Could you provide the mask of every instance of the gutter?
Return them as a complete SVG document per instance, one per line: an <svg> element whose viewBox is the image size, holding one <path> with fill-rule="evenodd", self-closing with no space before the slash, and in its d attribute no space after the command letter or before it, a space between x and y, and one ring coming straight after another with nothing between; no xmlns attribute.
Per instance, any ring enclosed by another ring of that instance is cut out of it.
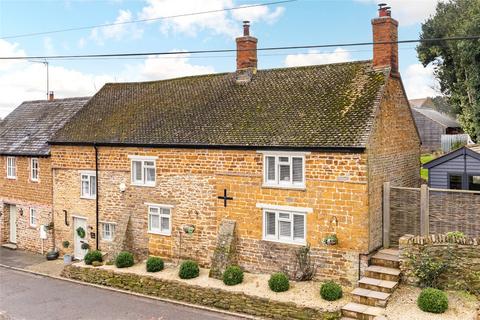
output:
<svg viewBox="0 0 480 320"><path fill-rule="evenodd" d="M95 196L96 202L96 222L95 220L96 226L96 238L95 236L96 242L96 250L99 250L99 180L98 159L98 148L95 142L93 145L95 152L95 168L96 180L95 178L96 184L96 198Z"/></svg>
<svg viewBox="0 0 480 320"><path fill-rule="evenodd" d="M326 152L330 151L335 152L350 152L354 153L358 152L362 152L367 148L364 146L353 146L341 147L337 146L323 147L310 147L306 146L302 147L282 146L269 146L247 145L228 145L184 144L159 144L137 143L131 143L105 142L101 143L95 142L71 142L49 141L48 143L51 145L78 146L93 146L116 147L131 147L154 148L172 148L195 149L209 149L232 150L264 150L299 151L322 151Z"/></svg>

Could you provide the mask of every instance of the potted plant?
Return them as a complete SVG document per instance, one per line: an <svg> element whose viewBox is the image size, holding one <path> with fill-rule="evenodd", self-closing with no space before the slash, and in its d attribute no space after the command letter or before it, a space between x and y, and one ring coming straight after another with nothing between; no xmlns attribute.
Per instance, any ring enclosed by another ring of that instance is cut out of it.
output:
<svg viewBox="0 0 480 320"><path fill-rule="evenodd" d="M186 224L188 225L183 225L183 230L186 234L191 235L192 235L195 230L195 225L191 224Z"/></svg>
<svg viewBox="0 0 480 320"><path fill-rule="evenodd" d="M338 244L338 239L335 233L324 238L322 242L326 245L334 245Z"/></svg>
<svg viewBox="0 0 480 320"><path fill-rule="evenodd" d="M66 240L62 242L62 245L65 250L65 253L63 257L64 263L64 264L68 264L72 262L72 255L68 253L67 252L70 245L70 242Z"/></svg>
<svg viewBox="0 0 480 320"><path fill-rule="evenodd" d="M82 242L81 247L81 249L86 250L88 250L90 247L88 243L83 241L80 242Z"/></svg>

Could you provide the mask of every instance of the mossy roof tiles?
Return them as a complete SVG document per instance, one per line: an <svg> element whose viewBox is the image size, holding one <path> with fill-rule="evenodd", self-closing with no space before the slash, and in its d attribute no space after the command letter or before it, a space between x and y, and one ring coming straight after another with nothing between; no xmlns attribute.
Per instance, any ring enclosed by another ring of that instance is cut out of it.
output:
<svg viewBox="0 0 480 320"><path fill-rule="evenodd" d="M370 60L355 62L313 66L263 70L259 70L248 84L236 84L235 73L224 73L148 82L106 84L52 139L52 143L85 144L124 144L129 145L227 147L232 146L249 147L346 148L365 147L374 120L375 110L387 77L387 71L373 71Z"/></svg>

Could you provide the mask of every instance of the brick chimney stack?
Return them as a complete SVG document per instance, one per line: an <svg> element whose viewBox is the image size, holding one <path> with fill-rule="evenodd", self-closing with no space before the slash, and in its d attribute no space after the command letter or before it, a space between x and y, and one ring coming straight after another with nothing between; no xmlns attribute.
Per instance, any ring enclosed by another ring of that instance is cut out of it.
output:
<svg viewBox="0 0 480 320"><path fill-rule="evenodd" d="M398 21L392 18L390 8L383 3L379 3L378 18L372 19L373 41L375 43L373 46L373 68L380 68L391 67L391 75L398 75L398 42Z"/></svg>
<svg viewBox="0 0 480 320"><path fill-rule="evenodd" d="M257 38L250 36L250 30L249 32L250 25L250 21L243 21L243 36L236 38L237 50L237 71L244 69L251 69L254 73L257 68Z"/></svg>
<svg viewBox="0 0 480 320"><path fill-rule="evenodd" d="M54 92L52 91L50 91L48 97L48 101L53 101L54 99Z"/></svg>

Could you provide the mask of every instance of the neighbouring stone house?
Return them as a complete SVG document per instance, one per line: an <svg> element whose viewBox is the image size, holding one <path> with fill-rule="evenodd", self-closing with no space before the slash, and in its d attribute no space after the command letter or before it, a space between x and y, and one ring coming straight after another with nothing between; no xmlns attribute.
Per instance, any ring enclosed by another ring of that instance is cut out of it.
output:
<svg viewBox="0 0 480 320"><path fill-rule="evenodd" d="M47 231L43 240L40 235L40 229L42 225L48 226L52 221L52 182L50 148L47 142L57 130L61 127L87 102L88 98L55 99L52 95L49 100L23 102L0 123L0 243L30 251L41 252L52 248L52 231Z"/></svg>
<svg viewBox="0 0 480 320"><path fill-rule="evenodd" d="M386 180L397 186L416 186L419 180L419 162L420 142L398 69L397 27L399 23L388 15L372 19L374 45L373 60L303 67L257 70L257 39L249 35L249 25L244 24L244 36L237 38L237 72L188 77L160 81L106 84L51 140L54 199L53 206L57 248L63 240L74 241L74 255L81 258L85 252L80 247L81 241L88 241L91 247L114 254L124 249L134 252L137 256L156 255L172 260L192 258L209 267L217 245L219 226L226 221L235 221L235 262L252 273L295 269L294 254L299 247L310 243L318 277L338 279L345 285L352 285L357 280L361 256L382 246L382 185ZM321 241L332 233L338 236L338 245L327 246ZM84 238L77 231L80 227L87 232Z"/></svg>

